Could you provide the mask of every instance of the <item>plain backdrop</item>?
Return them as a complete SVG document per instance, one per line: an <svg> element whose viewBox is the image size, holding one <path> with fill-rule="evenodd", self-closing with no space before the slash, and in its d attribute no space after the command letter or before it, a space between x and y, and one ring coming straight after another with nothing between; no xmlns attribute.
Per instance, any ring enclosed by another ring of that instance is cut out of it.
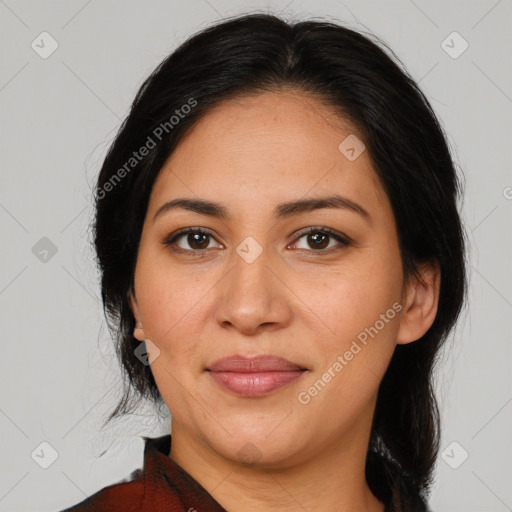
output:
<svg viewBox="0 0 512 512"><path fill-rule="evenodd" d="M460 206L470 243L470 288L468 305L443 354L436 384L444 428L431 505L434 512L503 512L512 510L511 428L512 410L512 229L512 148L511 0L435 1L301 0L265 1L200 0L178 1L91 0L49 1L0 0L0 122L0 219L2 247L0 265L1 358L0 437L0 510L7 512L53 512L76 503L100 489L125 478L142 464L143 435L158 436L169 432L169 417L158 418L149 408L101 431L101 421L117 402L121 390L120 375L101 309L98 277L93 258L89 228L92 216L91 189L104 157L140 85L157 64L189 36L220 18L248 12L271 12L292 19L320 18L345 23L356 29L373 32L391 46L426 93L447 132L454 157L465 176L465 200Z"/></svg>

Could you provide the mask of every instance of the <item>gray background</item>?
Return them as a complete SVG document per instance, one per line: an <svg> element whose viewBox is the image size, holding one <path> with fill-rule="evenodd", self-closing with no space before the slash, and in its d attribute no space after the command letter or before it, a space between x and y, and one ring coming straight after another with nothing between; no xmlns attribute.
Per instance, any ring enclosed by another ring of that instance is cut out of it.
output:
<svg viewBox="0 0 512 512"><path fill-rule="evenodd" d="M119 481L142 464L142 435L157 436L168 432L168 418L158 419L148 409L100 432L100 423L120 397L119 372L101 310L97 272L90 247L91 189L103 158L140 85L157 64L185 38L219 18L251 11L269 11L298 19L321 17L343 20L356 29L372 31L389 43L425 91L448 133L455 159L466 175L466 196L461 208L470 240L470 301L445 351L437 385L443 423L443 436L431 506L435 512L498 512L512 510L511 432L512 406L512 291L512 230L511 119L512 109L511 37L512 0L424 1L299 0L236 2L229 0L150 1L47 1L0 0L0 113L2 122L0 212L2 247L0 264L0 303L2 336L0 422L0 511L55 511L75 503L105 486ZM59 46L47 59L40 55L52 47L46 30ZM59 455L47 469L40 467L51 462L53 450ZM458 56L466 40L470 47Z"/></svg>

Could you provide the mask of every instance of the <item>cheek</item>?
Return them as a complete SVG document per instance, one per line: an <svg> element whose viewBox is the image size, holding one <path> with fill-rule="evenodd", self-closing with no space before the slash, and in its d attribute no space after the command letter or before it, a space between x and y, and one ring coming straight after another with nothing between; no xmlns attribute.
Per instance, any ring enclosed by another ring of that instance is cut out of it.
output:
<svg viewBox="0 0 512 512"><path fill-rule="evenodd" d="M201 287L202 282L191 278L190 274L172 269L169 264L169 259L150 251L145 252L141 251L135 274L135 285L139 309L141 313L145 334L159 349L159 355L151 364L151 370L164 401L176 416L192 414L193 406L187 399L188 395L183 390L194 390L194 371L201 366L198 328L202 325L198 318L204 305L205 285Z"/></svg>
<svg viewBox="0 0 512 512"><path fill-rule="evenodd" d="M390 258L386 261L381 256L379 260L369 252L363 255L354 255L354 264L347 264L344 270L324 276L320 280L318 275L315 280L302 282L302 295L306 297L305 301L317 315L322 322L324 330L331 334L331 338L344 340L355 337L366 328L371 326L399 300L401 289L401 262ZM394 309L389 316L394 315Z"/></svg>
<svg viewBox="0 0 512 512"><path fill-rule="evenodd" d="M322 300L318 299L317 308L325 326L322 331L316 331L315 340L315 350L319 357L315 371L304 388L302 398L309 399L318 410L329 410L330 424L337 425L354 420L361 407L373 400L393 354L396 344L396 336L401 305L396 299L396 290L387 273L372 273L372 278L368 280L366 272L352 272L344 278L323 287L326 292ZM319 413L318 417L326 417Z"/></svg>
<svg viewBox="0 0 512 512"><path fill-rule="evenodd" d="M322 330L316 336L316 346L322 362L318 366L312 380L313 386L319 377L322 381L317 385L321 388L323 382L328 382L329 390L317 401L317 405L327 407L334 402L352 404L367 402L376 392L394 351L399 323L401 280L401 261L396 259L396 254L392 250L384 257L384 251L368 251L355 256L352 264L347 266L345 271L336 273L323 280L315 295L310 297L315 299L311 307L322 321ZM310 294L315 288L308 285Z"/></svg>
<svg viewBox="0 0 512 512"><path fill-rule="evenodd" d="M206 294L213 285L215 281L208 272L196 277L190 271L172 267L171 260L165 252L158 249L153 249L141 243L140 251L135 274L135 286L138 304L142 317L146 336L156 343L165 343L172 338L188 339L187 332L197 326L196 321Z"/></svg>

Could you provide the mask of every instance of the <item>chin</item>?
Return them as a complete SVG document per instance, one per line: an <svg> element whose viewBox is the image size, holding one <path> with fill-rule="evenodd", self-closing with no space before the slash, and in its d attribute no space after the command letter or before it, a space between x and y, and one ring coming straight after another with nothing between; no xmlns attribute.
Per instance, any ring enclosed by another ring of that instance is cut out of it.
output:
<svg viewBox="0 0 512 512"><path fill-rule="evenodd" d="M249 429L249 431L238 430L235 435L231 436L227 434L223 435L222 438L208 439L209 443L215 451L228 460L234 463L250 466L270 467L281 467L296 456L300 450L294 436L284 432L280 435L274 434L269 434L275 426L275 425L263 432L261 429Z"/></svg>

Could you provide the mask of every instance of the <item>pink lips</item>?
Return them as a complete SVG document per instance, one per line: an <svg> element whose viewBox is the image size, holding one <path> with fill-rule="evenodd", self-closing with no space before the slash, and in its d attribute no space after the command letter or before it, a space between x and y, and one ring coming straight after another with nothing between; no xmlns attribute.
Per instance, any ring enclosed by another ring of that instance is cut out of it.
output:
<svg viewBox="0 0 512 512"><path fill-rule="evenodd" d="M300 378L306 369L299 366L283 358L267 355L248 358L238 355L219 359L207 369L214 381L222 387L241 396L262 396Z"/></svg>

